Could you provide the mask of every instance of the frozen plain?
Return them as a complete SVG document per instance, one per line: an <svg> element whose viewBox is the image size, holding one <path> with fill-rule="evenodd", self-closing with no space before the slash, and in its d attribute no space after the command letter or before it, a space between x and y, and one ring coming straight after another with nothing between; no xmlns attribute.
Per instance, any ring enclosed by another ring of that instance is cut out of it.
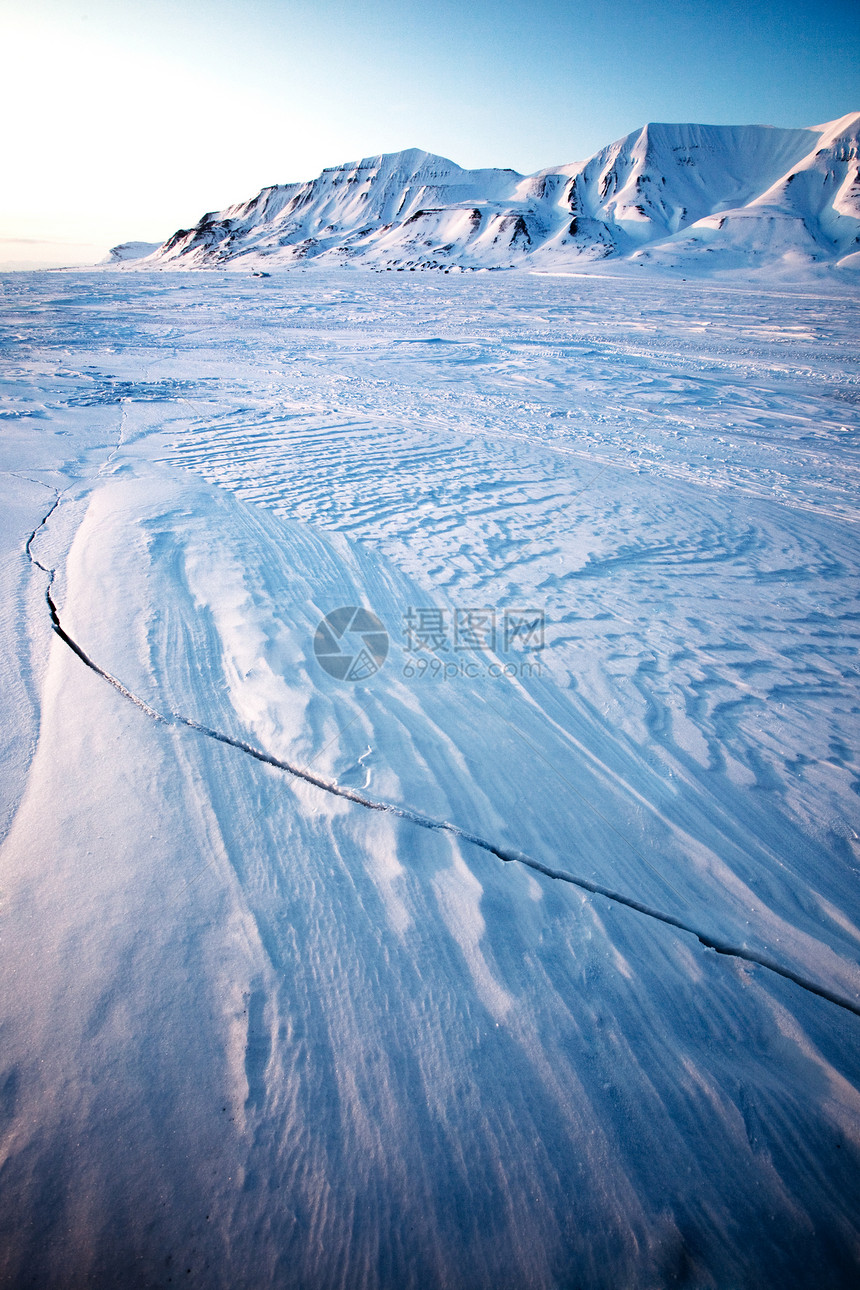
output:
<svg viewBox="0 0 860 1290"><path fill-rule="evenodd" d="M860 1264L860 951L858 715L860 385L857 294L839 283L798 286L510 273L442 277L295 269L267 280L237 274L12 274L2 280L2 751L0 888L0 1285L16 1287L688 1287L855 1286ZM389 657L366 681L335 680L312 653L319 619L343 604L371 608L390 633ZM496 611L496 653L457 650L453 627L469 610ZM506 613L544 613L544 642L503 639ZM406 628L438 611L435 656Z"/></svg>

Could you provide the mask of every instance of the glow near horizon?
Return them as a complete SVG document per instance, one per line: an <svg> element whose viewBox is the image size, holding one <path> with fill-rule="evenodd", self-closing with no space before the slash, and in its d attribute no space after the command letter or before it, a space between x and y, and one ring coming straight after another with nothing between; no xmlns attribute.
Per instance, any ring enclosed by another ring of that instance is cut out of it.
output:
<svg viewBox="0 0 860 1290"><path fill-rule="evenodd" d="M225 0L153 0L145 9L124 0L6 0L0 101L6 122L0 215L0 264L90 262L118 240L158 240L209 211L251 196L265 184L313 178L327 164L415 146L438 152L465 166L509 166L524 172L579 159L652 119L809 126L860 108L860 7L851 2L714 3L710 0L565 4L538 0L528 8L501 0L474 0L468 9L447 0L428 6L384 0L362 5L332 0L251 0L239 10Z"/></svg>

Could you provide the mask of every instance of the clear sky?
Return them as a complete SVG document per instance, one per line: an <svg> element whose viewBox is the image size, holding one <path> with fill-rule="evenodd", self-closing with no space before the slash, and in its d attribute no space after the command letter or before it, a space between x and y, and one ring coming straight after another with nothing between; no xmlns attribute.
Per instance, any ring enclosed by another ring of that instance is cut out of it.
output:
<svg viewBox="0 0 860 1290"><path fill-rule="evenodd" d="M265 184L313 178L324 165L413 146L440 153L465 166L510 166L523 172L580 159L650 120L810 126L860 109L860 3L856 0L579 0L245 0L0 0L0 108L4 125L0 171L0 265L91 262L118 240L160 240L205 212L251 196Z"/></svg>

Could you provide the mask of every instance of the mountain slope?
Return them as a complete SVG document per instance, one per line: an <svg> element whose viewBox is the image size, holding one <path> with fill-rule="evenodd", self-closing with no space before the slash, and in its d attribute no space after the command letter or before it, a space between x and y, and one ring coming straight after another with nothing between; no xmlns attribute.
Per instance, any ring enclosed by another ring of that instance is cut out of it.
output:
<svg viewBox="0 0 860 1290"><path fill-rule="evenodd" d="M665 262L692 263L706 256L727 267L779 259L814 260L842 259L860 251L860 114L852 114L806 133L814 136L813 147L793 162L771 184L745 204L738 202L724 212L714 211L696 221L683 235L654 250L653 257Z"/></svg>
<svg viewBox="0 0 860 1290"><path fill-rule="evenodd" d="M415 149L327 168L313 182L267 187L251 200L204 216L195 228L180 230L155 251L135 261L136 267L277 267L301 261L352 262L385 269L556 268L611 257L654 262L673 267L732 267L828 261L850 263L860 251L860 116L859 112L811 129L652 123L605 148L583 163L550 168L527 178L510 169L464 170L445 158Z"/></svg>
<svg viewBox="0 0 860 1290"><path fill-rule="evenodd" d="M418 243L431 231L436 241L466 245L480 220L472 213L477 203L504 211L522 177L512 170L466 171L447 159L415 149L326 168L314 182L268 187L250 201L204 217L194 230L179 230L154 256L157 261L209 265L238 257L263 256L290 261L322 256L362 256L377 245Z"/></svg>

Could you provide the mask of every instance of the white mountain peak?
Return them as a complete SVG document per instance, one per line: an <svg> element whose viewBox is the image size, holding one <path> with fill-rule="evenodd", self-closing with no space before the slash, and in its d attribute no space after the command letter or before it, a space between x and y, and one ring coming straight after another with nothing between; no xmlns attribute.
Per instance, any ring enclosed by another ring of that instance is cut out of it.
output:
<svg viewBox="0 0 860 1290"><path fill-rule="evenodd" d="M155 251L133 261L135 267L260 269L313 261L356 264L381 269L562 268L602 258L620 258L678 268L810 264L820 260L853 265L860 251L860 112L805 130L762 125L732 126L653 122L608 145L583 162L551 167L526 177L511 169L464 169L449 159L415 148L326 167L314 181L269 186L249 200L203 216L195 228L180 230Z"/></svg>

